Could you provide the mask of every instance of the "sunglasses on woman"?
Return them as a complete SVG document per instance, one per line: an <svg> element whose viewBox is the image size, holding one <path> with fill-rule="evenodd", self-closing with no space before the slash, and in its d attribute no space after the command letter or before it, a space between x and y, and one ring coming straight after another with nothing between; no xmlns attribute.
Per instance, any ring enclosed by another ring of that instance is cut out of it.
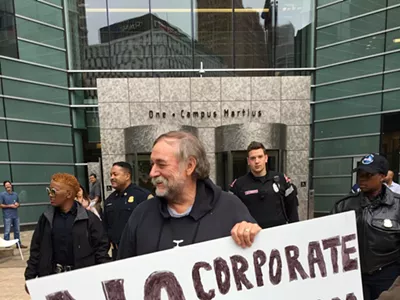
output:
<svg viewBox="0 0 400 300"><path fill-rule="evenodd" d="M46 187L46 190L49 196L55 196L57 192L54 188Z"/></svg>

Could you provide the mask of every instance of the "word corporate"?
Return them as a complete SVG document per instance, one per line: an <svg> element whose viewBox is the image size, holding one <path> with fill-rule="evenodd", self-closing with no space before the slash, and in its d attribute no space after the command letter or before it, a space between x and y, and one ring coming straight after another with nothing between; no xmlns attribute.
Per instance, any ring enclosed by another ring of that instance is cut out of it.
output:
<svg viewBox="0 0 400 300"><path fill-rule="evenodd" d="M336 236L325 239L310 241L306 250L294 245L287 245L283 250L273 249L267 251L260 249L253 251L251 258L247 258L242 255L232 255L228 258L216 257L212 262L200 261L195 263L191 269L191 279L193 288L198 299L203 300L210 300L215 298L218 290L220 295L228 295L233 292L237 292L259 288L273 288L281 284L327 277L354 271L359 270L358 254L355 245L349 245L350 242L356 243L356 233L345 235ZM189 300L177 276L172 271L154 271L145 280L143 290L144 300L162 300L162 292L166 293L169 300ZM101 282L106 300L126 300L124 279L114 279ZM63 290L46 296L46 300L66 299L75 300L68 290ZM345 295L322 300L357 300L356 293L350 292ZM212 273L215 280L215 286L205 286L204 282L210 285L210 280L203 280L207 273ZM310 299L305 295L299 295L298 299ZM256 278L252 283L250 277ZM249 276L252 271L254 276Z"/></svg>
<svg viewBox="0 0 400 300"><path fill-rule="evenodd" d="M193 118L195 119L218 118L220 114L218 111L188 111L182 110L178 113L172 112L169 117L175 118L179 117L183 119L188 119ZM262 115L262 111L260 110L257 111L248 109L235 110L223 109L222 116L226 118L234 118L247 117L260 118ZM170 115L166 112L162 111L157 111L149 110L148 115L150 119L165 119Z"/></svg>

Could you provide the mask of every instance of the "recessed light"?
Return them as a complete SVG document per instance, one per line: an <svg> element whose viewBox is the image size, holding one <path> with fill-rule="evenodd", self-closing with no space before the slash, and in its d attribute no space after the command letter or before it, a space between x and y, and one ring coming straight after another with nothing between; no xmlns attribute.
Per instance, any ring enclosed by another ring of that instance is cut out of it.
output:
<svg viewBox="0 0 400 300"><path fill-rule="evenodd" d="M393 42L396 43L400 43L400 38L397 38L393 39Z"/></svg>

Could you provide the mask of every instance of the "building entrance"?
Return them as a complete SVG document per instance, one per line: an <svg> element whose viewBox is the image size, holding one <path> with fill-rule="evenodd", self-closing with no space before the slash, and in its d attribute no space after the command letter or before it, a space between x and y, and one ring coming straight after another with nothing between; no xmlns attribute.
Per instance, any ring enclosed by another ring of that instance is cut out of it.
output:
<svg viewBox="0 0 400 300"><path fill-rule="evenodd" d="M385 155L389 162L390 168L394 173L394 181L399 183L400 159L400 113L396 113L392 114L386 114L382 116L382 122L381 145L381 153Z"/></svg>

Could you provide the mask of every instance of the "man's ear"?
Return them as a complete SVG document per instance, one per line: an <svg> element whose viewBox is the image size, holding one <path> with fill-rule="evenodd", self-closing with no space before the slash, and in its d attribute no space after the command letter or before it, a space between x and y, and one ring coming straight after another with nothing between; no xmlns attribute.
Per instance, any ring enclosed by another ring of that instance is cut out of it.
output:
<svg viewBox="0 0 400 300"><path fill-rule="evenodd" d="M193 174L197 165L197 160L192 156L190 157L189 157L187 161L186 172L187 175L190 176Z"/></svg>

